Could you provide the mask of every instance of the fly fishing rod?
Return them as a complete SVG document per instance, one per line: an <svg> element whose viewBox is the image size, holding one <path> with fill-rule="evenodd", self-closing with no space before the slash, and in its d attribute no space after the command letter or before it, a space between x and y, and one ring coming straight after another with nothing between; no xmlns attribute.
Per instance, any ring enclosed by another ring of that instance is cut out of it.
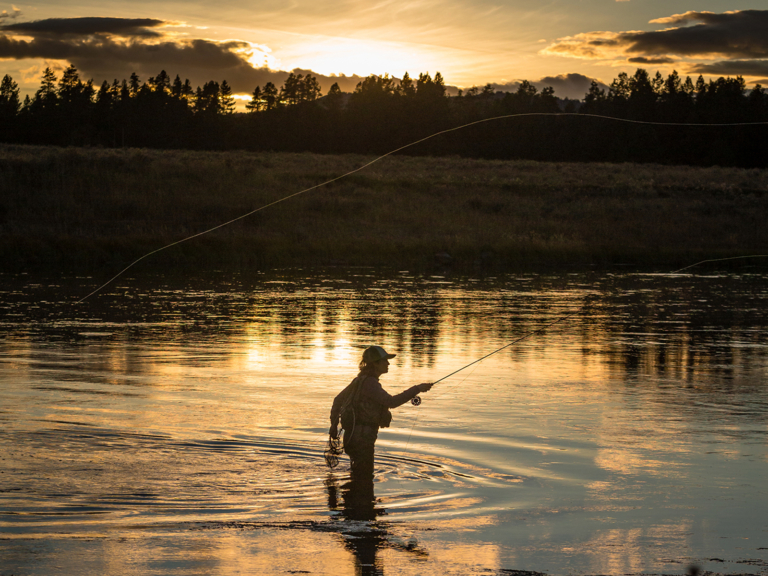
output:
<svg viewBox="0 0 768 576"><path fill-rule="evenodd" d="M550 327L566 320L580 313L586 308L588 303L585 303L575 311L560 317L556 320L537 329L529 332L509 343L462 367L434 382L433 385L438 383L490 357L503 350L536 334L544 331ZM669 274L677 274L681 272L705 263L756 258L768 258L768 254L760 255L749 255L712 259L703 260L668 273ZM421 397L417 395L411 399L411 403L415 406L419 406L422 401Z"/></svg>
<svg viewBox="0 0 768 576"><path fill-rule="evenodd" d="M486 359L505 349L510 347L536 334L544 331L548 328L566 320L580 313L586 308L587 304L585 303L575 311L561 317L556 320L537 329L527 333L513 341L458 369L432 383L434 385ZM422 402L421 397L417 395L411 399L411 403L415 406L419 406Z"/></svg>

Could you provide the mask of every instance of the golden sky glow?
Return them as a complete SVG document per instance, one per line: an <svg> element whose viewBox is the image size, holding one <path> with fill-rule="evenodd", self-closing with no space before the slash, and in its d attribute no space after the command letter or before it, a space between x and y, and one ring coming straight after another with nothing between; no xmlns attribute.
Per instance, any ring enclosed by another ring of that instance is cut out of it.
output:
<svg viewBox="0 0 768 576"><path fill-rule="evenodd" d="M60 70L71 62L97 83L135 71L145 78L164 69L173 77L178 74L198 84L209 79L227 79L237 93L245 94L269 80L279 85L289 71L297 70L318 74L324 94L339 74L342 90L351 90L359 79L370 74L442 73L448 85L465 88L490 82L503 89L523 79L554 86L557 96L581 97L592 78L607 84L622 71L633 72L638 66L669 74L674 68L684 75L742 75L750 82L768 79L768 41L762 39L768 14L764 0L740 0L728 2L728 13L720 0L672 0L665 2L598 0L554 0L544 3L522 0L500 3L489 0L384 0L374 3L352 0L337 2L301 0L290 2L245 0L241 2L161 1L107 2L48 0L36 4L0 4L0 32L14 44L0 52L4 72L12 75L26 92L37 88L41 71L48 64ZM73 33L74 19L152 19L152 23L122 31L95 29ZM43 31L23 29L22 24L55 21L56 26ZM153 59L140 54L142 46L163 44ZM55 40L68 48L42 49L42 42Z"/></svg>

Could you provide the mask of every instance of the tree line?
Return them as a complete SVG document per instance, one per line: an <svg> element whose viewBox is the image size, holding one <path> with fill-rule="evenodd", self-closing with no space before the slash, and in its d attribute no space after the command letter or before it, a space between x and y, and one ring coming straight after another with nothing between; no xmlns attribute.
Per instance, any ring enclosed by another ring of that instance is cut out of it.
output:
<svg viewBox="0 0 768 576"><path fill-rule="evenodd" d="M742 77L711 80L682 78L675 72L666 77L639 69L631 76L622 72L605 91L594 81L582 101L558 98L550 86L539 91L531 82L523 81L514 92L498 92L490 85L472 88L449 97L442 74L420 73L417 78L372 75L362 80L352 93L343 93L335 83L324 96L315 76L290 73L281 88L271 82L255 87L243 113L235 113L235 98L229 83L212 80L194 89L188 80L172 79L164 70L143 82L134 72L128 79L105 82L97 89L91 80L83 81L74 65L67 67L59 78L47 67L38 90L21 102L18 85L6 74L0 83L0 142L82 146L309 151L324 153L383 153L443 130L500 116L546 113L552 116L521 116L477 124L433 138L409 149L410 154L455 155L503 159L512 158L567 161L634 161L709 165L768 166L765 144L768 126L683 126L687 124L753 123L768 121L768 95L760 85L748 91ZM676 124L664 126L617 122L611 118Z"/></svg>

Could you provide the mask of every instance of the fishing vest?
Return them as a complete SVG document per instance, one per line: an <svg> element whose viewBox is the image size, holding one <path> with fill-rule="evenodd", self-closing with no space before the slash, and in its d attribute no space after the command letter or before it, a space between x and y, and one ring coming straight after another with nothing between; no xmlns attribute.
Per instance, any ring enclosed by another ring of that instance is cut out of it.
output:
<svg viewBox="0 0 768 576"><path fill-rule="evenodd" d="M351 430L357 425L376 427L389 427L393 416L387 407L372 400L362 395L361 391L364 380L372 376L361 374L354 379L350 388L350 396L342 406L340 416L342 426L344 430Z"/></svg>

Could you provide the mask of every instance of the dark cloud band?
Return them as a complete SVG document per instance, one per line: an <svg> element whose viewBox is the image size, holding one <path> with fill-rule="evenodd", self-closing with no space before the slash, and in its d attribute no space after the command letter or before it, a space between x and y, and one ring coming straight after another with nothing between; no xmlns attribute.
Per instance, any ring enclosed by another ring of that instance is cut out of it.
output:
<svg viewBox="0 0 768 576"><path fill-rule="evenodd" d="M139 37L155 37L160 36L162 32L152 29L167 25L165 21L147 18L141 19L87 17L67 19L58 18L10 24L0 27L0 31L9 32L15 34L23 34L35 37L44 36L48 37L106 35L113 35Z"/></svg>
<svg viewBox="0 0 768 576"><path fill-rule="evenodd" d="M768 75L768 60L733 60L729 61L721 61L709 64L698 64L692 67L692 72L701 74L718 75L730 75L759 76Z"/></svg>
<svg viewBox="0 0 768 576"><path fill-rule="evenodd" d="M675 62L675 60L671 58L667 57L647 57L643 56L641 57L637 57L629 58L628 62L635 64L670 64Z"/></svg>

